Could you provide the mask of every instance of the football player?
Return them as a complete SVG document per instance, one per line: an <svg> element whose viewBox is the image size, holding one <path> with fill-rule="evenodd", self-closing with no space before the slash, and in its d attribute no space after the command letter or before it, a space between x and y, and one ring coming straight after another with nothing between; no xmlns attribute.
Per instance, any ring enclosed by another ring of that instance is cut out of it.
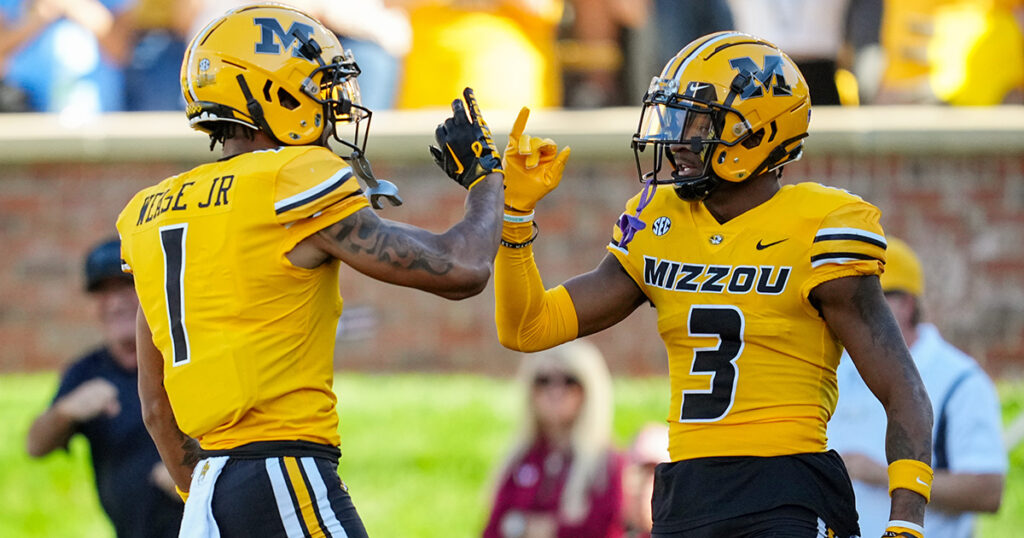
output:
<svg viewBox="0 0 1024 538"><path fill-rule="evenodd" d="M658 310L658 329L668 352L671 391L669 413L671 462L657 467L653 503L653 537L858 536L859 532L851 484L839 455L826 449L826 425L837 400L836 367L845 345L866 382L888 411L887 445L892 509L887 536L920 537L931 481L931 405L879 286L886 246L877 208L851 193L812 182L781 186L781 167L800 158L809 123L810 101L807 84L791 59L774 45L744 33L722 32L701 37L683 48L651 82L633 145L643 190L627 203L602 262L593 270L546 291L530 250L537 231L532 224L534 204L558 185L567 155L551 141L522 134L529 112L525 108L513 127L504 163L508 180L503 237L495 267L496 321L502 345L525 352L543 349L611 327L646 302Z"/></svg>
<svg viewBox="0 0 1024 538"><path fill-rule="evenodd" d="M453 116L437 127L434 159L468 191L464 218L442 235L379 218L370 207L374 197L399 202L395 188L373 178L363 154L370 111L360 105L356 63L331 32L307 14L279 4L243 6L210 22L189 44L180 75L190 124L223 145L223 158L167 179L136 194L118 218L125 269L134 273L141 306L138 318L140 389L146 424L186 503L181 536L366 536L366 531L337 472L339 437L335 395L332 391L334 337L342 305L339 289L339 263L379 280L458 300L479 293L487 284L500 237L503 189L500 158L470 90L452 104ZM351 152L347 162L330 151L326 143L331 135ZM351 140L340 132L347 126L354 134Z"/></svg>

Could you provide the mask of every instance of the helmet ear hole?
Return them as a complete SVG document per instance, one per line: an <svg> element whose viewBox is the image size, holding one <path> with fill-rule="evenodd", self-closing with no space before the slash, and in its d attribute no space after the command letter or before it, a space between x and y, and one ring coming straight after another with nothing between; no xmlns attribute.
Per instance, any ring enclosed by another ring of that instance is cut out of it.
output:
<svg viewBox="0 0 1024 538"><path fill-rule="evenodd" d="M744 148L748 149L752 149L758 146L762 141L764 137L765 133L764 127L757 131L743 140L741 144Z"/></svg>
<svg viewBox="0 0 1024 538"><path fill-rule="evenodd" d="M300 106L300 102L296 98L283 88L279 88L277 93L279 102L280 102L281 106L289 110L294 110Z"/></svg>

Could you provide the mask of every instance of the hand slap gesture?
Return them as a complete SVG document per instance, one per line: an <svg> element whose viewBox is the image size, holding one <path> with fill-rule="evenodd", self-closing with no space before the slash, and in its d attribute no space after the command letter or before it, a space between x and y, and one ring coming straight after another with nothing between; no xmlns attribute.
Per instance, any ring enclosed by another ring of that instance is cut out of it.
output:
<svg viewBox="0 0 1024 538"><path fill-rule="evenodd" d="M430 151L436 164L450 177L463 186L469 189L480 179L490 173L502 171L502 165L489 128L480 111L472 89L467 87L463 93L466 105L459 98L452 102L452 116L436 127L435 134L436 146L430 146Z"/></svg>
<svg viewBox="0 0 1024 538"><path fill-rule="evenodd" d="M538 201L558 186L571 150L568 146L558 152L557 144L552 139L535 137L523 133L530 113L529 107L523 107L520 112L509 135L509 141L504 152L503 164L505 171L505 204L508 208L524 213L531 212Z"/></svg>

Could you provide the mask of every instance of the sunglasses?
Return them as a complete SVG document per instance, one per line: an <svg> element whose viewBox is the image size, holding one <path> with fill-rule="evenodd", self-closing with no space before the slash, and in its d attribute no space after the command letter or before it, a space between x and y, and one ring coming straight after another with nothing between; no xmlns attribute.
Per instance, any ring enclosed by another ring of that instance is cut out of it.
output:
<svg viewBox="0 0 1024 538"><path fill-rule="evenodd" d="M581 385L580 380L575 376L568 374L539 374L534 379L534 387L539 388L543 388L555 386L560 387L580 387Z"/></svg>

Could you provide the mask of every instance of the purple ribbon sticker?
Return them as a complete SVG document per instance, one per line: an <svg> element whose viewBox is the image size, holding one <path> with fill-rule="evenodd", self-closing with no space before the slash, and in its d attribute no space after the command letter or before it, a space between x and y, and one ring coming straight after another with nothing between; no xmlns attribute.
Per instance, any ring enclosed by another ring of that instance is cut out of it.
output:
<svg viewBox="0 0 1024 538"><path fill-rule="evenodd" d="M622 234L622 236L617 245L621 248L625 248L632 240L636 232L646 228L646 223L639 219L640 214L653 198L656 187L653 174L645 183L634 215L622 214L617 224Z"/></svg>

